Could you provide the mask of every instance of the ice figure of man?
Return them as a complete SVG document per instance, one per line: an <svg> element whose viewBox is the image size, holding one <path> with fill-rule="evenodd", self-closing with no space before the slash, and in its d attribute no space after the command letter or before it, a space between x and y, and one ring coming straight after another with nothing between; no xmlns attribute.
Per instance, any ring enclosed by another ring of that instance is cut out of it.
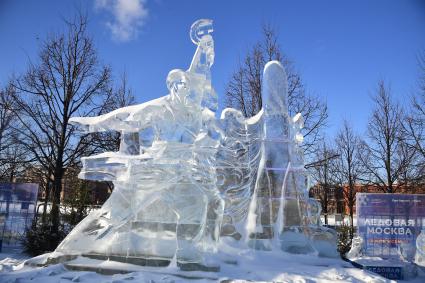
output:
<svg viewBox="0 0 425 283"><path fill-rule="evenodd" d="M214 60L214 48L212 36L212 20L198 20L191 28L191 40L198 46L189 70L172 70L167 77L167 86L171 94L143 104L118 109L98 117L75 117L71 121L85 131L90 132L113 130L121 132L121 144L119 153L106 153L89 157L83 159L83 169L79 176L85 179L113 181L115 187L114 192L98 214L103 216L108 215L107 224L99 225L99 220L94 216L87 217L59 247L59 250L79 250L85 233L92 240L102 240L105 246L114 245L120 247L98 247L97 253L101 253L139 256L157 254L170 256L169 251L163 251L165 244L149 238L151 232L170 232L169 222L177 223L175 230L177 241L176 261L184 263L202 263L205 247L213 247L218 240L224 203L216 187L215 154L220 141L220 130L215 124L214 110L217 102L211 83L210 69ZM145 222L159 223L155 231L146 228ZM139 133L146 147L139 150Z"/></svg>

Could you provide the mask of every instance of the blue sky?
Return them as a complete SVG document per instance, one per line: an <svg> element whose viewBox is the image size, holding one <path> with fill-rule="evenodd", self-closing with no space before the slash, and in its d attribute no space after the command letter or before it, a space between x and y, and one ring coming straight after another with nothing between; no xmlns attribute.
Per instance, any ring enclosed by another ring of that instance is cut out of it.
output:
<svg viewBox="0 0 425 283"><path fill-rule="evenodd" d="M63 1L47 0L32 1L16 0L0 0L0 85L4 85L12 73L19 74L25 70L29 58L36 60L38 41L48 34L62 29L61 18L70 16L77 7L82 7L88 12L90 20L89 30L98 49L102 62L112 67L116 78L125 71L138 102L143 102L166 94L165 77L171 69L188 67L195 48L188 36L190 24L198 18L210 18L214 20L216 57L213 73L213 82L222 103L224 96L225 86L238 61L261 36L261 23L270 23L277 29L281 46L302 76L308 91L323 98L328 103L330 116L328 131L332 136L339 127L343 118L350 120L358 132L364 133L371 107L370 96L373 92L379 79L383 79L390 83L395 97L404 103L416 89L419 72L416 55L425 48L425 1L416 0L336 1L182 1L151 0L131 2L132 0Z"/></svg>

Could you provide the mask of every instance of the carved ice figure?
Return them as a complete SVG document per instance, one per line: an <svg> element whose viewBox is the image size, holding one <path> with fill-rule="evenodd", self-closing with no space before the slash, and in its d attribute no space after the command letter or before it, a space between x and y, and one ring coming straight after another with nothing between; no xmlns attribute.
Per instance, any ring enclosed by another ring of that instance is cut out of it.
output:
<svg viewBox="0 0 425 283"><path fill-rule="evenodd" d="M422 219L422 224L421 231L418 236L416 240L416 248L415 259L414 261L418 266L425 267L425 219Z"/></svg>
<svg viewBox="0 0 425 283"><path fill-rule="evenodd" d="M182 268L205 268L206 252L217 252L219 237L229 236L256 249L279 249L287 252L302 253L316 252L322 255L335 256L335 232L320 226L320 208L316 200L309 199L307 191L307 177L301 148L303 120L301 114L290 117L288 111L286 74L282 65L276 61L267 62L263 72L262 94L263 108L256 116L246 119L239 110L227 108L221 114L220 120L216 118L217 98L211 83L211 67L214 61L214 46L211 20L198 20L192 25L190 35L197 48L188 71L176 69L168 74L166 82L170 94L143 104L125 107L97 117L75 117L70 120L84 132L117 131L121 133L120 152L107 152L82 159L83 167L79 177L84 179L113 181L114 191L100 210L92 212L72 231L56 250L66 254L80 254L143 264L165 265L174 257Z"/></svg>
<svg viewBox="0 0 425 283"><path fill-rule="evenodd" d="M269 190L271 198L266 206L269 208L263 221L269 221L270 236L274 238L273 244L284 251L295 253L317 253L324 256L338 256L335 248L336 234L333 230L318 225L318 220L320 216L320 211L317 201L308 197L307 171L304 166L304 154L301 146L303 139L301 132L303 125L303 119L301 113L296 114L293 118L288 115L287 78L283 67L278 61L270 61L264 68L262 89L263 113L262 157L259 164L256 190L263 191ZM266 243L258 244L258 238L254 244L258 248L268 248ZM278 201L273 201L273 198L278 198ZM264 231L260 238L264 237Z"/></svg>
<svg viewBox="0 0 425 283"><path fill-rule="evenodd" d="M218 151L217 164L217 174L222 181L218 185L226 203L222 234L237 239L242 239L254 248L267 250L278 249L294 253L315 253L328 256L337 256L335 248L336 234L331 230L320 226L320 206L317 201L308 197L307 186L307 173L304 167L303 151L301 147L303 139L301 132L303 125L303 119L300 113L290 118L288 111L286 74L282 65L276 61L270 61L264 68L262 87L263 108L258 114L246 120L240 111L233 109L225 109L221 116L224 138Z"/></svg>
<svg viewBox="0 0 425 283"><path fill-rule="evenodd" d="M299 133L302 126L302 117L298 113L293 119L288 115L287 94L287 84L285 70L278 61L271 61L265 65L263 76L262 93L263 109L254 117L247 121L252 148L258 150L258 161L255 184L247 213L246 239L250 245L258 249L271 250L274 246L287 251L305 252L312 250L308 239L302 230L307 225L304 218L306 210L305 202L309 199L306 195L306 177L301 149L297 145L303 140ZM290 240L283 237L288 235L290 229L294 230ZM257 123L261 126L254 127Z"/></svg>
<svg viewBox="0 0 425 283"><path fill-rule="evenodd" d="M79 224L58 248L58 251L75 252L121 257L150 257L172 258L175 252L179 263L202 263L202 252L207 248L215 248L214 242L218 241L224 205L216 186L215 161L215 153L219 144L220 134L214 125L215 115L208 107L214 108L216 102L215 93L211 86L210 71L214 58L213 40L211 36L212 26L210 20L199 20L192 26L191 33L192 40L198 46L190 67L187 71L173 70L169 73L166 81L170 94L164 97L142 104L119 109L98 117L84 117L72 118L71 122L87 132L113 130L121 132L120 152L108 152L94 156L83 158L83 168L79 176L84 179L113 181L115 190L100 211L91 214ZM96 242L94 246L88 240Z"/></svg>

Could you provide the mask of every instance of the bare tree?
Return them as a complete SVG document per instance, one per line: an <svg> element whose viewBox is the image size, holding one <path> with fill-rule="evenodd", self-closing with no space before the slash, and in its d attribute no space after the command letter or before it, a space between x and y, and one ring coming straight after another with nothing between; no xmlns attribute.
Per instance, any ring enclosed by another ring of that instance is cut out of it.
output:
<svg viewBox="0 0 425 283"><path fill-rule="evenodd" d="M227 85L226 92L226 103L228 107L233 107L242 111L245 117L251 117L258 113L262 107L261 89L262 77L262 73L264 66L268 61L275 60L280 61L285 67L288 77L288 98L289 112L292 116L297 113L302 113L305 120L305 126L303 130L305 141L303 145L307 154L311 152L320 137L320 132L325 125L328 116L326 103L322 101L317 97L313 96L307 94L300 75L295 70L292 63L284 56L281 50L275 30L268 25L264 25L262 30L263 39L256 43L240 63L236 70L232 75Z"/></svg>
<svg viewBox="0 0 425 283"><path fill-rule="evenodd" d="M10 163L7 152L9 148L13 145L13 131L11 131L11 125L13 121L12 106L11 93L14 89L9 86L0 90L0 166L1 164L0 171L1 169L0 175L1 179L8 179Z"/></svg>
<svg viewBox="0 0 425 283"><path fill-rule="evenodd" d="M404 114L400 105L394 101L391 95L389 87L381 80L378 84L376 95L372 98L375 106L368 124L368 138L367 142L362 143L361 148L363 152L360 156L366 174L364 180L371 184L376 186L385 193L394 193L399 186L395 185L401 181L402 172L411 164L413 156L412 151L406 151L403 147L405 142L403 134L403 120Z"/></svg>
<svg viewBox="0 0 425 283"><path fill-rule="evenodd" d="M406 166L401 167L399 176L397 182L403 192L415 193L417 189L423 186L424 170L424 164L423 157L415 147L410 144L410 138L407 133L403 131L403 141L400 145L398 152L398 156L405 156L410 158ZM407 122L402 124L405 125L409 123Z"/></svg>
<svg viewBox="0 0 425 283"><path fill-rule="evenodd" d="M360 159L360 153L359 149L361 142L360 138L355 133L351 125L345 120L342 127L339 131L336 137L336 150L339 156L335 161L336 166L333 175L339 185L343 191L344 200L348 207L349 212L351 231L350 236L351 240L353 236L354 226L353 221L354 209L356 198L356 187L364 171L362 163Z"/></svg>
<svg viewBox="0 0 425 283"><path fill-rule="evenodd" d="M316 162L310 164L309 167L310 173L316 184L313 188L317 190L315 196L320 202L326 225L328 224L328 220L329 206L332 200L338 201L335 189L338 188L335 184L333 173L335 166L334 164L335 160L338 156L337 152L332 148L324 140L322 142L315 152L314 155Z"/></svg>
<svg viewBox="0 0 425 283"><path fill-rule="evenodd" d="M25 169L25 165L30 161L27 157L28 155L25 149L18 142L20 138L19 133L13 128L16 123L16 119L13 112L13 96L14 88L10 85L9 85L0 91L0 180L4 182L15 182L17 178L22 177L22 174Z"/></svg>
<svg viewBox="0 0 425 283"><path fill-rule="evenodd" d="M9 138L9 131L10 131L13 118L12 109L12 104L11 93L14 89L9 86L3 89L0 89L0 151L9 146L11 142Z"/></svg>
<svg viewBox="0 0 425 283"><path fill-rule="evenodd" d="M405 130L408 135L409 139L409 144L415 148L418 152L420 154L425 158L425 93L413 97L410 110L412 110L406 118L406 126Z"/></svg>
<svg viewBox="0 0 425 283"><path fill-rule="evenodd" d="M20 141L31 153L48 179L48 186L51 190L52 208L50 214L52 233L57 232L60 224L59 213L60 197L62 186L62 181L66 168L74 166L78 163L81 155L92 149L89 142L90 136L78 134L73 126L69 124L69 119L73 116L89 116L101 114L111 99L109 90L110 74L109 68L100 65L92 39L86 34L87 18L81 13L71 21L66 21L66 32L50 36L41 44L37 63L30 62L26 73L14 81L14 86L18 92L14 97L16 118L21 122L16 128L23 137Z"/></svg>
<svg viewBox="0 0 425 283"><path fill-rule="evenodd" d="M406 122L404 127L407 146L414 149L416 153L414 161L415 166L412 166L413 172L404 172L406 173L415 174L409 178L416 184L423 184L425 180L425 51L423 51L418 58L418 64L420 68L419 92L412 97L411 103L408 114L406 117Z"/></svg>

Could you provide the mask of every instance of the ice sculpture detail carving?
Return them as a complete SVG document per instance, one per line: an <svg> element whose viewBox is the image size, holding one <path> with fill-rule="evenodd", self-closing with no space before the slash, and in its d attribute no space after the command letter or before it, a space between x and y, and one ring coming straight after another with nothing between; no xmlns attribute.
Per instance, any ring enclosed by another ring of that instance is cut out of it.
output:
<svg viewBox="0 0 425 283"><path fill-rule="evenodd" d="M281 64L276 61L268 62L264 69L262 91L264 107L255 117L247 119L236 109L224 109L219 120L215 116L217 98L211 83L210 69L214 62L214 49L212 21L203 19L195 22L191 28L190 37L197 47L188 71L176 69L170 72L165 80L170 94L142 104L121 108L98 117L75 117L70 120L84 132L117 131L121 132L121 143L119 152L108 152L83 158L83 167L79 176L84 179L113 181L114 190L107 202L97 211L90 213L66 238L56 250L66 254L80 254L99 257L112 257L117 260L134 261L143 264L167 264L173 257L180 265L207 266L208 253L220 252L221 238L228 238L252 248L269 250L274 249L298 253L317 253L329 256L336 255L323 246L335 244L335 234L319 225L320 210L317 201L308 198L306 172L304 168L303 153L299 146L302 142L301 130L303 123L301 113L292 118L288 115L286 74Z"/></svg>

